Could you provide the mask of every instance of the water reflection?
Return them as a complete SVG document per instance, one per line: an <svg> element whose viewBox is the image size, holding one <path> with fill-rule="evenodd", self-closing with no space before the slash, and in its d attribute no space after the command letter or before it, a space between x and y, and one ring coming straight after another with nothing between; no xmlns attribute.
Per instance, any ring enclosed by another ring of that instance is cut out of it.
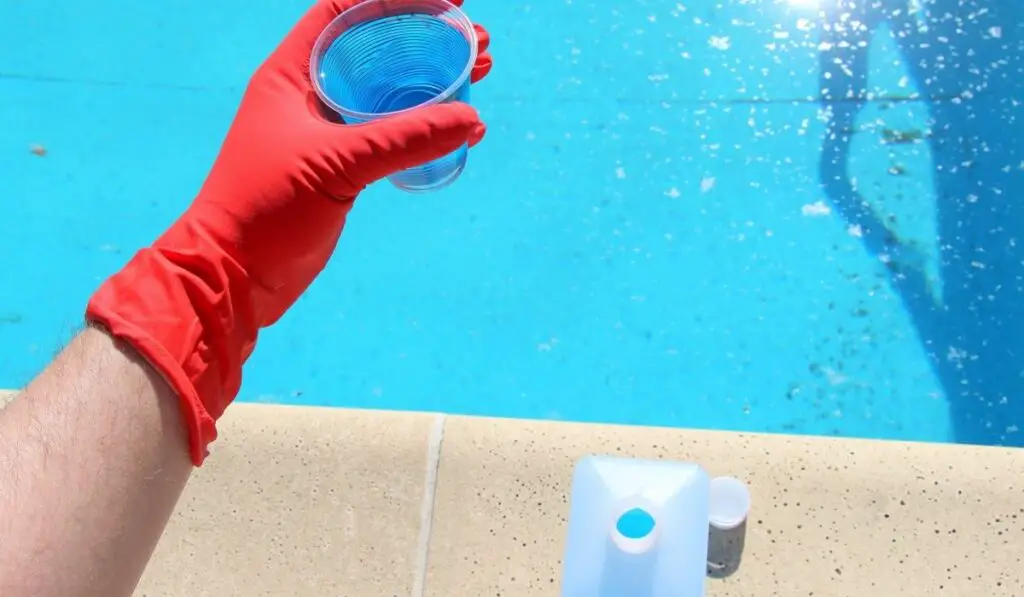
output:
<svg viewBox="0 0 1024 597"><path fill-rule="evenodd" d="M1014 1L900 0L819 0L822 36L819 52L819 79L822 103L829 119L819 166L822 183L834 206L869 250L887 262L891 279L910 314L950 404L956 442L1024 446L1024 435L1014 427L1024 413L1024 338L1021 311L1024 307L1024 203L1024 156L1019 139L1024 132L1019 105L1022 89L1021 16L1024 9ZM879 101L923 101L929 112L929 126L923 130L884 130L881 143L920 143L931 151L937 211L939 285L929 282L921 255L895 232L862 195L848 169L857 117L867 104ZM867 84L869 49L883 33L892 35L919 96L875 98Z"/></svg>

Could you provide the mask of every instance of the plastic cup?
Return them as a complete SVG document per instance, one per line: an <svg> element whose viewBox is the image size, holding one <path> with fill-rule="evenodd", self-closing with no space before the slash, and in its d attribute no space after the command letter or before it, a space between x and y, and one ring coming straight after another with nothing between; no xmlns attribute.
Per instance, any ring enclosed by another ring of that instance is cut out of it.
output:
<svg viewBox="0 0 1024 597"><path fill-rule="evenodd" d="M316 92L322 101L337 113L346 124L357 124L393 116L420 107L452 101L470 102L470 74L477 55L477 38L472 23L462 11L446 0L365 0L340 14L321 34L314 47L310 60L311 78ZM465 166L468 150L465 145L454 152L426 164L393 174L387 178L398 188L410 192L427 192L445 187L458 178Z"/></svg>
<svg viewBox="0 0 1024 597"><path fill-rule="evenodd" d="M750 492L745 483L733 477L715 477L710 483L709 508L710 506L709 521L711 526L720 530L729 530L739 527L746 519L749 511L751 500Z"/></svg>

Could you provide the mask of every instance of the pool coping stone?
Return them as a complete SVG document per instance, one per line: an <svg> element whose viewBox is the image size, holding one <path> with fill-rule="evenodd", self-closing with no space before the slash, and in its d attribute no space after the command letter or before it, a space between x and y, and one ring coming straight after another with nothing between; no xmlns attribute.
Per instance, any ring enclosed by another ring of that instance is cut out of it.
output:
<svg viewBox="0 0 1024 597"><path fill-rule="evenodd" d="M237 403L225 416L208 464L195 472L137 592L136 596L267 596L554 597L558 595L572 466L579 457L593 453L697 461L713 475L730 474L747 481L754 499L748 523L727 537L713 535L706 594L712 597L895 595L921 597L947 593L1018 597L1024 580L1020 545L1024 540L1024 451L1018 449L487 418L436 414Z"/></svg>

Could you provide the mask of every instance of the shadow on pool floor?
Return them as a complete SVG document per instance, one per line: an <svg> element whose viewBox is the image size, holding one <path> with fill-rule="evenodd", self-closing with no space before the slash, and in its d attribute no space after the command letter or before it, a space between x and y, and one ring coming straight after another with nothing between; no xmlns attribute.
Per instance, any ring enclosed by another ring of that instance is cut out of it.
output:
<svg viewBox="0 0 1024 597"><path fill-rule="evenodd" d="M906 2L857 3L840 0L828 23L819 57L821 98L831 115L821 153L819 171L824 191L849 225L859 227L868 252L890 256L890 277L913 321L949 403L955 442L970 444L1024 446L1024 435L1016 431L1024 416L1019 397L1024 396L1024 377L1020 363L1024 353L1024 332L1020 313L1024 300L1024 239L1017 240L1024 231L1024 173L1024 154L1017 139L1024 138L1024 116L1017 118L1010 98L1024 90L1019 76L1023 62L1019 49L1007 49L999 31L1014 31L1021 23L1021 8L984 0L972 4L986 9L963 19L946 18L951 14L963 14L956 0L934 0L925 27L906 10ZM847 170L857 114L872 98L867 80L871 36L883 25L887 25L930 112L931 128L916 135L883 138L882 143L928 143L934 162L942 292L936 301L921 270L900 266L900 253L908 250L859 193Z"/></svg>

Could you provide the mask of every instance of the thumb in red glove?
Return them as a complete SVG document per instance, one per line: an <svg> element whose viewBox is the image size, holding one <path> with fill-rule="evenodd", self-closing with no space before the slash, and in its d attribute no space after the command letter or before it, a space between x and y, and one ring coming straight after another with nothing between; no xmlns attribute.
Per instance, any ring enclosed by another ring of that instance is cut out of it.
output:
<svg viewBox="0 0 1024 597"><path fill-rule="evenodd" d="M87 320L131 345L159 371L179 395L193 462L199 466L216 435L215 422L239 391L242 365L253 350L259 329L275 323L321 272L335 248L354 198L367 185L393 173L442 157L466 143L474 146L486 131L473 107L460 103L440 104L357 126L344 126L327 119L308 79L309 57L317 36L334 18L359 0L321 0L309 11L252 78L216 162L194 203L151 247L139 251L126 266L101 286L87 306ZM479 48L471 79L476 82L490 71L487 32L477 26Z"/></svg>

